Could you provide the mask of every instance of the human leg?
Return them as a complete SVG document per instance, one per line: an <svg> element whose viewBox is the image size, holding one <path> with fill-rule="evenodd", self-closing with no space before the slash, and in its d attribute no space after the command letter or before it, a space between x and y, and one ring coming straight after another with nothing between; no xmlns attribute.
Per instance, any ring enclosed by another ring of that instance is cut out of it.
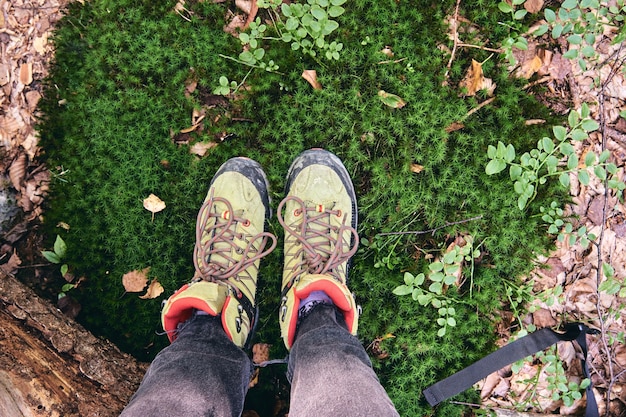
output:
<svg viewBox="0 0 626 417"><path fill-rule="evenodd" d="M356 197L349 175L340 160L331 153L320 150L311 150L300 155L292 164L287 181L287 196L279 206L279 219L285 230L285 261L280 319L282 334L286 347L291 349L288 374L292 384L290 416L332 416L339 415L362 416L397 416L398 414L374 372L366 352L356 337L358 313L355 301L347 286L348 262L358 247ZM319 297L320 291L328 297ZM309 311L310 304L316 305Z"/></svg>
<svg viewBox="0 0 626 417"><path fill-rule="evenodd" d="M290 416L315 416L319 417L343 415L350 416L399 416L372 368L370 359L358 339L349 333L341 313L332 305L321 305L315 307L307 317L299 324L294 344L289 356L288 375L292 385L290 411Z"/></svg>
<svg viewBox="0 0 626 417"><path fill-rule="evenodd" d="M150 366L139 388L121 415L122 417L183 416L189 417L204 416L237 416L241 414L252 370L252 364L245 352L234 344L227 336L218 317L196 314L182 326L177 338L172 344L159 353Z"/></svg>

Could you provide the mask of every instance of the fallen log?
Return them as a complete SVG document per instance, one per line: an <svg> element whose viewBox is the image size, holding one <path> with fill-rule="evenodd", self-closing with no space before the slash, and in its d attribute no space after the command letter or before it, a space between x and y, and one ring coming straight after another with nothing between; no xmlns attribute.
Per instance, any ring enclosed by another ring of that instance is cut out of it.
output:
<svg viewBox="0 0 626 417"><path fill-rule="evenodd" d="M41 416L115 416L119 414L138 386L147 368L147 364L138 362L131 356L122 352L110 342L96 337L86 330L82 326L63 314L49 302L39 297L31 290L12 276L0 271L0 416L22 417Z"/></svg>

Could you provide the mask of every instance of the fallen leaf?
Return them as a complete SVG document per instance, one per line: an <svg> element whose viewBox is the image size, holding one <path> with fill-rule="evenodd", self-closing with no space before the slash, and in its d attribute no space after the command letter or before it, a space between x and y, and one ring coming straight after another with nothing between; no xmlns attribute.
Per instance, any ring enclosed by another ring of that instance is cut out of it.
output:
<svg viewBox="0 0 626 417"><path fill-rule="evenodd" d="M22 262L15 250L7 262L1 265L0 264L0 269L5 273L10 275L16 272L18 267Z"/></svg>
<svg viewBox="0 0 626 417"><path fill-rule="evenodd" d="M252 376L251 376L248 388L252 388L257 385L259 381L260 369L261 368L255 368L255 369Z"/></svg>
<svg viewBox="0 0 626 417"><path fill-rule="evenodd" d="M424 170L424 167L421 165L413 163L410 168L411 172L418 174Z"/></svg>
<svg viewBox="0 0 626 417"><path fill-rule="evenodd" d="M202 157L206 154L208 150L212 149L218 146L218 144L214 142L199 142L197 143L196 143L190 147L190 153Z"/></svg>
<svg viewBox="0 0 626 417"><path fill-rule="evenodd" d="M46 46L48 42L48 37L47 33L43 33L41 37L36 37L33 41L33 47L35 51L42 55L44 55L46 51Z"/></svg>
<svg viewBox="0 0 626 417"><path fill-rule="evenodd" d="M445 128L445 132L448 133L449 133L463 129L466 126L461 122L455 121Z"/></svg>
<svg viewBox="0 0 626 417"><path fill-rule="evenodd" d="M10 66L7 64L0 64L0 86L3 86L10 82L11 76Z"/></svg>
<svg viewBox="0 0 626 417"><path fill-rule="evenodd" d="M235 5L246 14L250 14L252 7L252 3L256 1L246 0L235 0Z"/></svg>
<svg viewBox="0 0 626 417"><path fill-rule="evenodd" d="M534 55L532 59L524 61L521 65L518 71L516 71L516 76L529 79L534 74L543 66L543 61L538 55Z"/></svg>
<svg viewBox="0 0 626 417"><path fill-rule="evenodd" d="M459 87L464 90L461 95L466 96L475 96L478 91L483 90L487 90L487 94L491 96L496 86L491 79L484 77L481 63L473 59L471 65L468 69L465 76L460 82Z"/></svg>
<svg viewBox="0 0 626 417"><path fill-rule="evenodd" d="M537 13L542 10L544 4L544 0L526 0L524 4L524 8L530 13L535 14L533 13Z"/></svg>
<svg viewBox="0 0 626 417"><path fill-rule="evenodd" d="M480 395L483 400L491 396L493 391L502 378L497 371L488 375L485 379L481 389Z"/></svg>
<svg viewBox="0 0 626 417"><path fill-rule="evenodd" d="M304 70L302 74L302 78L303 78L316 90L320 90L323 88L321 84L317 79L317 74L315 70Z"/></svg>
<svg viewBox="0 0 626 417"><path fill-rule="evenodd" d="M399 109L405 107L406 103L402 98L394 94L388 93L381 89L378 93L379 98L383 103L389 107Z"/></svg>
<svg viewBox="0 0 626 417"><path fill-rule="evenodd" d="M131 271L123 275L122 279L122 283L124 287L127 292L139 292L143 291L146 286L148 282L148 274L151 267L147 267L142 270L137 270Z"/></svg>
<svg viewBox="0 0 626 417"><path fill-rule="evenodd" d="M388 57L391 58L395 55L389 46L385 46L385 48L380 51L382 53Z"/></svg>
<svg viewBox="0 0 626 417"><path fill-rule="evenodd" d="M533 324L538 328L550 327L554 326L559 323L554 318L549 310L542 308L532 313L533 320Z"/></svg>
<svg viewBox="0 0 626 417"><path fill-rule="evenodd" d="M27 85L31 84L33 80L32 74L33 64L31 63L25 63L20 66L20 76L19 76L21 84Z"/></svg>
<svg viewBox="0 0 626 417"><path fill-rule="evenodd" d="M21 191L23 184L24 179L26 176L27 158L27 154L22 153L14 160L9 169L9 177L13 186L17 191Z"/></svg>
<svg viewBox="0 0 626 417"><path fill-rule="evenodd" d="M151 281L151 282L145 294L141 296L139 296L139 298L144 299L153 299L159 296L164 292L164 288L162 286L157 280L156 278Z"/></svg>
<svg viewBox="0 0 626 417"><path fill-rule="evenodd" d="M143 204L144 208L152 213L152 220L154 220L154 214L163 210L166 208L166 203L154 194L150 194L150 196L143 200Z"/></svg>
<svg viewBox="0 0 626 417"><path fill-rule="evenodd" d="M269 360L269 350L271 345L264 343L255 343L252 348L253 356L253 363L260 364Z"/></svg>
<svg viewBox="0 0 626 417"><path fill-rule="evenodd" d="M240 31L245 30L246 21L243 16L239 14L235 15L231 13L231 16L226 19L228 22L223 28L224 32L228 33L238 38Z"/></svg>

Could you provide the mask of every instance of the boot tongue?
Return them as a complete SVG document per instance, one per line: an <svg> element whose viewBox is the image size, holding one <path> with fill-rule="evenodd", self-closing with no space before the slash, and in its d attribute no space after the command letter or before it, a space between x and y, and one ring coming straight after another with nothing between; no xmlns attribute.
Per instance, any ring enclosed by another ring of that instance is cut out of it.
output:
<svg viewBox="0 0 626 417"><path fill-rule="evenodd" d="M313 251L305 251L305 257L307 261L308 271L311 274L320 274L325 267L333 248L331 236L330 214L326 211L331 209L336 204L332 202L325 206L308 202L306 204L307 210L306 239Z"/></svg>

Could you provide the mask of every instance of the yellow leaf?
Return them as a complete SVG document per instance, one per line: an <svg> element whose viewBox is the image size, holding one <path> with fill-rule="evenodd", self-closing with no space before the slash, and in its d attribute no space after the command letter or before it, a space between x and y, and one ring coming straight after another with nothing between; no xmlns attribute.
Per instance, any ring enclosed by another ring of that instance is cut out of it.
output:
<svg viewBox="0 0 626 417"><path fill-rule="evenodd" d="M139 298L144 299L153 299L157 297L163 293L164 289L161 284L156 280L158 279L153 279L148 287L148 288L145 294L141 296L139 296Z"/></svg>
<svg viewBox="0 0 626 417"><path fill-rule="evenodd" d="M380 51L383 54L390 58L391 58L395 55L394 54L392 50L389 46L385 46L385 48Z"/></svg>
<svg viewBox="0 0 626 417"><path fill-rule="evenodd" d="M317 79L317 74L315 70L304 70L302 74L302 78L303 78L316 90L320 90L323 88L321 84Z"/></svg>
<svg viewBox="0 0 626 417"><path fill-rule="evenodd" d="M122 282L124 287L127 292L141 292L146 286L148 282L148 275L150 268L150 266L142 270L137 270L131 271L123 275Z"/></svg>
<svg viewBox="0 0 626 417"><path fill-rule="evenodd" d="M474 96L479 91L484 89L488 91L488 95L492 95L496 85L491 79L484 77L481 63L473 59L472 60L472 64L468 69L465 76L459 84L459 87L465 90L461 95L470 96Z"/></svg>
<svg viewBox="0 0 626 417"><path fill-rule="evenodd" d="M413 163L410 168L411 172L416 173L416 174L422 172L424 169L425 168L421 165Z"/></svg>
<svg viewBox="0 0 626 417"><path fill-rule="evenodd" d="M143 204L144 208L152 213L152 220L154 220L154 214L163 210L166 208L166 203L154 194L150 194L150 196L143 200Z"/></svg>

